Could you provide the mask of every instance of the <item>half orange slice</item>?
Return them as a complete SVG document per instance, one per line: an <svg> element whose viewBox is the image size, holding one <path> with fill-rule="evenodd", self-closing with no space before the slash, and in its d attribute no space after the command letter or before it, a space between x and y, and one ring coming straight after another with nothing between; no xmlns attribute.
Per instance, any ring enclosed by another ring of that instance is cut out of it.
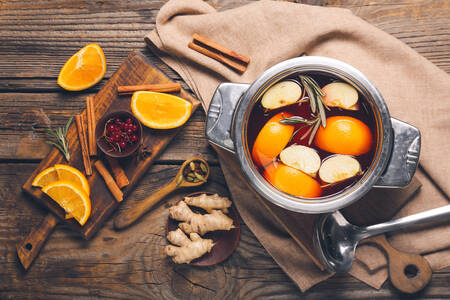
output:
<svg viewBox="0 0 450 300"><path fill-rule="evenodd" d="M42 187L59 180L69 181L81 188L85 191L88 196L90 193L90 188L87 180L85 176L77 169L68 165L59 164L55 164L54 167L47 168L39 173L32 182L32 186L38 187Z"/></svg>
<svg viewBox="0 0 450 300"><path fill-rule="evenodd" d="M141 123L148 127L156 129L169 129L178 127L184 124L190 117L192 109L192 103L179 97L169 94L145 91L138 91L133 94L131 104L131 108L134 115L138 118Z"/></svg>
<svg viewBox="0 0 450 300"><path fill-rule="evenodd" d="M76 185L71 182L62 180L60 181L56 181L47 185L42 188L42 191L52 198L56 202L66 211L66 213L73 217L83 226L89 218L91 211L91 202L88 195L86 194L84 190L80 188Z"/></svg>
<svg viewBox="0 0 450 300"><path fill-rule="evenodd" d="M104 53L98 44L92 43L84 47L72 56L64 65L59 74L57 83L63 88L70 91L78 91L86 89L96 84L104 77L106 70L106 65Z"/></svg>

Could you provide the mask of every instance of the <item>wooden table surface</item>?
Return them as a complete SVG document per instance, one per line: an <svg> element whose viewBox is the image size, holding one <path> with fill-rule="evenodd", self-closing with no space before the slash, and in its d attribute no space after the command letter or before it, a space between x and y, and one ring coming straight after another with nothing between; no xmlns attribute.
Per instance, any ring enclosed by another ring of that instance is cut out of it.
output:
<svg viewBox="0 0 450 300"><path fill-rule="evenodd" d="M94 298L147 299L212 299L257 298L356 299L379 298L391 299L407 296L397 293L387 281L379 292L349 276L337 276L316 286L303 294L274 262L247 227L243 224L239 246L230 258L217 266L206 268L193 268L185 265L173 266L162 252L166 241L164 232L168 205L160 205L132 228L119 232L114 231L110 219L91 241L85 241L67 228L59 225L28 272L24 271L18 262L15 247L45 216L46 211L21 191L21 186L50 148L44 143L44 127L62 125L69 117L84 108L86 96L97 92L131 50L140 49L164 72L174 80L181 80L176 74L165 66L145 47L143 36L154 28L156 14L165 1L155 0L113 1L69 0L1 1L0 2L0 139L4 141L0 149L0 299L89 299ZM450 70L450 2L446 0L379 0L309 0L302 3L349 8L357 15L403 41L449 74ZM181 133L169 146L121 208L126 208L159 188L175 175L182 161L194 155L200 155L206 158L212 166L212 180L205 189L218 191L224 195L228 194L216 155L208 145L204 136L205 114L199 109ZM77 50L89 42L98 42L105 51L108 68L106 75L100 84L84 92L64 92L56 83L58 72L66 60ZM450 267L434 273L431 284L415 298L450 298ZM245 4L249 0L210 0L209 3L221 10ZM188 191L172 194L167 201L172 202Z"/></svg>

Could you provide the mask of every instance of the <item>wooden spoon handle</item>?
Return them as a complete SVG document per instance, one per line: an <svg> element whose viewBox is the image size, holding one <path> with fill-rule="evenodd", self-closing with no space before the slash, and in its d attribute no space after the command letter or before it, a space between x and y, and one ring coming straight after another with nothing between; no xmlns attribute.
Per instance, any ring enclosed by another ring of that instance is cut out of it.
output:
<svg viewBox="0 0 450 300"><path fill-rule="evenodd" d="M173 180L156 192L141 201L134 206L120 213L114 220L114 227L117 229L122 229L129 226L137 220L156 204L163 198L167 195L179 187L176 184L175 180Z"/></svg>
<svg viewBox="0 0 450 300"><path fill-rule="evenodd" d="M41 249L45 244L49 236L52 232L58 222L58 218L51 213L48 213L39 226L34 228L26 238L23 242L17 245L17 252L19 259L25 270L27 270L39 253Z"/></svg>
<svg viewBox="0 0 450 300"><path fill-rule="evenodd" d="M432 270L427 260L419 255L401 252L391 246L384 235L381 235L371 238L371 241L382 247L387 254L389 263L389 272L390 280L394 287L403 292L411 294L422 290L430 281L432 274Z"/></svg>

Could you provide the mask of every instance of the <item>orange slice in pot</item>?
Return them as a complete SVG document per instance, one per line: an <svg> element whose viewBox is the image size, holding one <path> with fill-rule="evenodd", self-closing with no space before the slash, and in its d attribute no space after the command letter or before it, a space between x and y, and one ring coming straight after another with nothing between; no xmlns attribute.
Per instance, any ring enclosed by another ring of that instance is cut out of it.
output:
<svg viewBox="0 0 450 300"><path fill-rule="evenodd" d="M192 103L179 97L173 95L162 93L143 91L138 91L133 94L131 104L132 112L141 123L148 127L156 129L169 129L178 127L184 124L190 117L192 109Z"/></svg>
<svg viewBox="0 0 450 300"><path fill-rule="evenodd" d="M325 128L321 126L318 130L315 137L314 144L321 149L331 153L359 156L370 151L373 143L373 136L369 127L361 121L355 118L347 116L333 116L326 119L326 126Z"/></svg>
<svg viewBox="0 0 450 300"><path fill-rule="evenodd" d="M313 198L320 197L322 193L322 190L319 183L314 179L308 175L301 171L283 164L281 163L272 163L265 168L264 173L265 178L273 185L280 190L288 194L299 197Z"/></svg>
<svg viewBox="0 0 450 300"><path fill-rule="evenodd" d="M285 112L280 112L267 121L258 134L254 143L252 150L252 156L254 163L260 166L266 166L272 162L275 157L277 157L290 141L295 127L291 125L280 124L280 120L284 118L291 117L292 114Z"/></svg>
<svg viewBox="0 0 450 300"><path fill-rule="evenodd" d="M63 88L70 91L78 91L86 89L96 84L104 77L106 70L106 66L105 57L103 52L99 45L92 43L84 47L72 56L64 65L59 74L57 83Z"/></svg>

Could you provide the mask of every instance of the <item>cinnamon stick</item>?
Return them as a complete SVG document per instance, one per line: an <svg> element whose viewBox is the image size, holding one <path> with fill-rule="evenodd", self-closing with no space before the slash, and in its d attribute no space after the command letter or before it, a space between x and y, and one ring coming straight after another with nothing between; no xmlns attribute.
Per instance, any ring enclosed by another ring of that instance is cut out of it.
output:
<svg viewBox="0 0 450 300"><path fill-rule="evenodd" d="M117 159L107 156L107 159L111 170L114 176L116 182L119 188L121 189L124 187L129 185L129 181L123 169L120 165Z"/></svg>
<svg viewBox="0 0 450 300"><path fill-rule="evenodd" d="M89 95L86 99L86 106L88 137L88 141L89 155L92 156L96 156L97 154L97 147L95 139L95 120L94 101L94 97L90 96Z"/></svg>
<svg viewBox="0 0 450 300"><path fill-rule="evenodd" d="M249 58L243 55L237 53L206 38L196 33L193 36L194 43L197 42L207 46L220 52L239 61L240 61L244 64L248 64L251 60Z"/></svg>
<svg viewBox="0 0 450 300"><path fill-rule="evenodd" d="M95 167L100 174L103 178L108 188L111 192L116 200L116 201L121 202L123 199L123 193L117 185L113 178L104 165L100 160L97 160L94 164Z"/></svg>
<svg viewBox="0 0 450 300"><path fill-rule="evenodd" d="M245 72L246 68L246 66L244 66L225 57L200 46L192 42L188 43L188 47L196 51L214 59L228 66L241 73Z"/></svg>
<svg viewBox="0 0 450 300"><path fill-rule="evenodd" d="M80 114L75 117L78 134L82 157L86 175L92 175L92 169L87 147L87 143L85 131L84 132L83 118L81 114Z"/></svg>
<svg viewBox="0 0 450 300"><path fill-rule="evenodd" d="M119 95L131 94L132 93L138 91L144 91L165 92L173 92L180 91L181 89L181 84L176 82L170 82L172 83L152 84L146 85L124 86L118 86L117 88Z"/></svg>

